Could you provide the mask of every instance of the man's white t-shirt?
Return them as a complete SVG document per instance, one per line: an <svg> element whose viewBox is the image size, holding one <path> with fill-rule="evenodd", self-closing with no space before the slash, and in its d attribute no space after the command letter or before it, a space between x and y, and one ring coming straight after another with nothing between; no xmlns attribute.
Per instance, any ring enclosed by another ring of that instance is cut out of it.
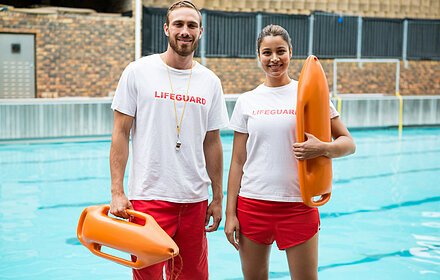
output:
<svg viewBox="0 0 440 280"><path fill-rule="evenodd" d="M289 84L279 87L268 87L263 84L251 91L241 94L236 103L230 122L230 128L238 132L248 134L248 139L246 144L247 158L243 168L243 173L239 195L244 197L265 200L287 202L302 202L298 179L298 169L297 160L294 156L292 147L296 140L296 107L298 82L293 80ZM330 119L340 116L330 101Z"/></svg>
<svg viewBox="0 0 440 280"><path fill-rule="evenodd" d="M193 67L190 81L189 81L191 70L180 70L169 67L169 71L172 87L171 87L166 65L157 53L140 59L129 64L124 71L120 79L111 108L134 118L133 126L131 131L132 143L132 158L129 175L128 186L128 199L133 200L161 200L182 203L198 202L208 199L208 187L211 182L206 169L203 143L207 132L228 126L228 116L220 80L213 72L196 62ZM181 149L177 152L176 147L177 136L176 117L180 121L185 101L187 102L180 133ZM177 114L175 114L174 101L176 101ZM188 81L190 87L187 93Z"/></svg>

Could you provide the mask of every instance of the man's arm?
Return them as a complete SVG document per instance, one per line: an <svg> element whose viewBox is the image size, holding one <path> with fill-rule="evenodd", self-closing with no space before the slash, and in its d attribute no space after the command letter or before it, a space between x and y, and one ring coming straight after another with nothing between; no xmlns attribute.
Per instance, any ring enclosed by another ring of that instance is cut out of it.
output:
<svg viewBox="0 0 440 280"><path fill-rule="evenodd" d="M116 216L124 218L129 218L129 216L126 212L126 209L133 209L132 205L125 195L124 190L123 183L125 171L129 154L129 141L130 131L133 121L133 117L126 115L115 110L114 113L114 125L112 135L112 141L110 151L110 161L111 183L111 193L112 199L110 205L110 213Z"/></svg>
<svg viewBox="0 0 440 280"><path fill-rule="evenodd" d="M222 187L223 165L223 155L221 139L219 130L207 131L207 133L203 145L207 171L211 181L213 198L211 202L208 207L206 216L205 225L207 226L212 215L213 218L213 224L209 226L205 231L210 232L216 231L219 225L222 218L222 207L223 191Z"/></svg>

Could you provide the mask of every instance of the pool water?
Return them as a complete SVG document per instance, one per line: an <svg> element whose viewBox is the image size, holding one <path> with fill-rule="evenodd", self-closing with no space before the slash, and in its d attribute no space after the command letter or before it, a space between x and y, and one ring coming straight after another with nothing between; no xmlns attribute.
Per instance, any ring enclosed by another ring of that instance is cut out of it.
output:
<svg viewBox="0 0 440 280"><path fill-rule="evenodd" d="M395 129L353 131L358 150L355 155L333 160L334 178L332 198L329 203L320 208L321 216L321 226L319 246L319 279L440 279L440 128L406 128L400 141ZM76 237L76 227L81 211L89 205L108 203L110 198L109 186L110 182L108 157L110 142L99 142L40 144L0 145L0 279L80 279L131 279L130 269L95 256L79 243ZM210 279L243 279L238 254L225 238L222 226L218 232L208 234ZM270 270L270 279L290 279L285 254L274 246L271 253ZM223 135L225 165L224 180L225 186L232 147L232 135Z"/></svg>

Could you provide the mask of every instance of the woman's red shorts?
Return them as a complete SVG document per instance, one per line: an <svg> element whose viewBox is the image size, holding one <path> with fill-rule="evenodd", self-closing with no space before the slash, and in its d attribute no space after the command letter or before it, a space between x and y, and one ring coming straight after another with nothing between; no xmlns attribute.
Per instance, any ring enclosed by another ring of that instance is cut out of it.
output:
<svg viewBox="0 0 440 280"><path fill-rule="evenodd" d="M317 208L312 208L301 202L280 202L252 199L238 196L237 215L240 225L240 232L249 239L257 243L262 244L269 245L276 241L277 245L280 250L284 250L302 243L310 239L318 232L320 224L319 212Z"/></svg>

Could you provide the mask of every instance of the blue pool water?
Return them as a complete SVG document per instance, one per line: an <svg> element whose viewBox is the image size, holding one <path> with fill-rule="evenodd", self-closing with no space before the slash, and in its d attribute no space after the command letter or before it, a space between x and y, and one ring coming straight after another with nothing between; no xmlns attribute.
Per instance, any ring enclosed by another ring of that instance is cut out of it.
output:
<svg viewBox="0 0 440 280"><path fill-rule="evenodd" d="M322 222L319 251L319 279L440 279L440 128L435 128L404 129L403 139L399 141L396 130L353 131L358 150L354 156L334 160L334 180L332 200L320 209ZM80 279L130 279L130 269L94 256L76 240L77 219L85 206L109 203L109 170L108 166L109 142L14 145L0 145L0 279ZM226 241L222 229L209 235L209 246L210 279L242 279L238 254ZM274 247L272 251L270 266L270 279L290 279L284 253ZM223 140L225 155L225 183L231 154L231 135L224 135Z"/></svg>

